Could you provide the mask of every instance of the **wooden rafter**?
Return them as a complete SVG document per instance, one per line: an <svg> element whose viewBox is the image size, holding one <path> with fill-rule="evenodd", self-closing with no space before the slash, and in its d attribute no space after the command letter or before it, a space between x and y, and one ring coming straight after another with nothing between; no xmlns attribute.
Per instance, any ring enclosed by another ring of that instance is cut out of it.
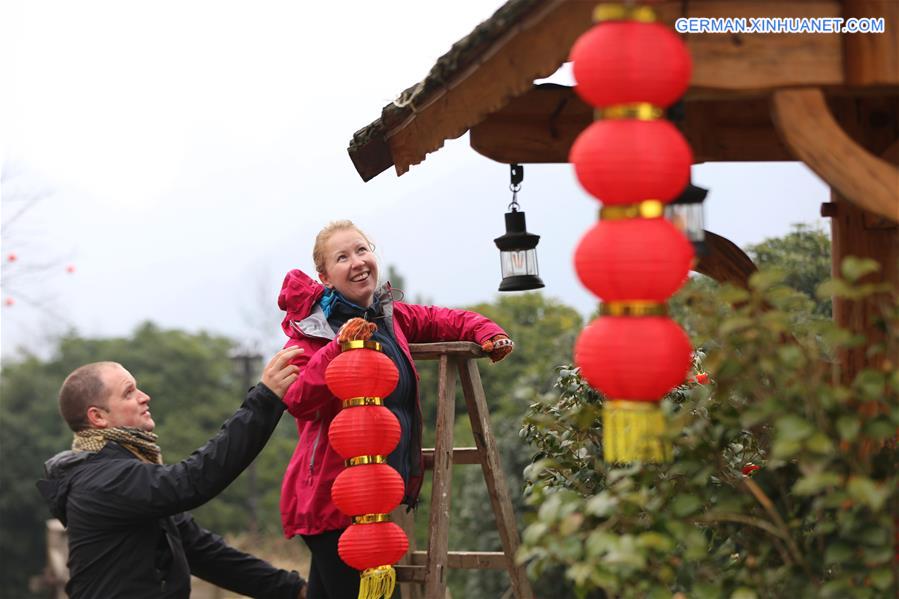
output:
<svg viewBox="0 0 899 599"><path fill-rule="evenodd" d="M899 222L899 169L871 153L851 139L832 115L820 89L777 90L772 97L772 114L775 124L786 144L794 154L844 197L859 207L890 220Z"/></svg>

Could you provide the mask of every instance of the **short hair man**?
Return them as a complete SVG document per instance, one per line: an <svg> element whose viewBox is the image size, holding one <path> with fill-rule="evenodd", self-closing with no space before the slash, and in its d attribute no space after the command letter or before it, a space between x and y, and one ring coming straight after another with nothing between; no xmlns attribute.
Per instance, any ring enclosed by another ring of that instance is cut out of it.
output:
<svg viewBox="0 0 899 599"><path fill-rule="evenodd" d="M252 461L268 441L285 408L280 398L297 376L297 367L290 363L298 352L281 350L266 366L260 383L251 389L238 411L225 422L217 435L186 459L174 464L163 464L147 395L139 389L133 376L117 362L99 362L79 367L66 378L59 393L60 413L75 434L72 449L56 455L45 464L46 478L37 483L52 512L68 528L70 579L65 589L72 599L189 598L191 574L232 591L254 597L294 599L305 596L305 581L295 572L276 569L268 563L230 547L220 537L198 526L187 511L206 503L227 487Z"/></svg>

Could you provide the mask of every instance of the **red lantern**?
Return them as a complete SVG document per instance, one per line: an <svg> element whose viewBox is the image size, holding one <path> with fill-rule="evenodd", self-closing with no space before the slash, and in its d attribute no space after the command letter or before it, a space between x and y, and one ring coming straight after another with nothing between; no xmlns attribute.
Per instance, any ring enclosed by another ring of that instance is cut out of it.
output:
<svg viewBox="0 0 899 599"><path fill-rule="evenodd" d="M667 120L603 120L595 122L578 136L570 150L570 160L574 165L576 174L582 186L605 205L631 204L650 199L668 202L678 196L688 184L693 157L690 148L678 130Z"/></svg>
<svg viewBox="0 0 899 599"><path fill-rule="evenodd" d="M614 302L632 300L664 302L684 283L688 275L693 256L693 249L686 237L664 218L635 218L618 220L601 220L583 237L575 252L575 268L582 283L605 302Z"/></svg>
<svg viewBox="0 0 899 599"><path fill-rule="evenodd" d="M379 403L392 392L398 381L398 372L392 361L380 352L380 345L372 341L357 340L342 344L342 353L331 362L324 376L329 389L346 405L332 422L328 434L335 451L348 460L349 467L338 475L331 488L331 497L338 509L354 518L354 523L342 533L338 543L338 552L345 563L361 571L359 599L376 599L390 596L395 588L396 574L392 564L398 561L409 547L404 531L389 521L389 512L398 506L405 492L405 484L398 472L384 462L399 440L400 426L394 415Z"/></svg>
<svg viewBox="0 0 899 599"><path fill-rule="evenodd" d="M405 490L404 481L397 471L387 464L370 464L348 467L337 476L331 490L332 499L337 507L345 514L352 516L367 514L387 514L400 504Z"/></svg>
<svg viewBox="0 0 899 599"><path fill-rule="evenodd" d="M362 455L388 455L396 446L400 438L401 430L399 422L390 410L382 406L361 406L343 409L334 419L329 427L328 436L331 447L342 457L347 458Z"/></svg>
<svg viewBox="0 0 899 599"><path fill-rule="evenodd" d="M656 402L671 389L684 381L691 365L692 348L686 334L674 321L665 317L617 317L605 316L597 319L586 327L577 340L575 348L575 360L586 380L608 398L614 400L626 399L639 401Z"/></svg>
<svg viewBox="0 0 899 599"><path fill-rule="evenodd" d="M683 41L666 26L656 23L619 21L604 23L589 30L576 41L570 54L573 65L573 73L577 83L576 92L589 104L600 107L636 103L649 103L659 107L667 107L683 95L688 87L692 68L690 56Z"/></svg>
<svg viewBox="0 0 899 599"><path fill-rule="evenodd" d="M345 351L331 361L326 370L325 375L326 383L333 394L339 398L344 399L359 397L387 397L394 389L398 380L398 372L392 361L381 352L370 349L356 349L351 351Z"/></svg>
<svg viewBox="0 0 899 599"><path fill-rule="evenodd" d="M338 542L338 553L345 563L358 570L376 568L385 563L394 563L400 559L408 549L408 540L402 529L393 522L378 522L370 524L355 524L350 526L341 536Z"/></svg>

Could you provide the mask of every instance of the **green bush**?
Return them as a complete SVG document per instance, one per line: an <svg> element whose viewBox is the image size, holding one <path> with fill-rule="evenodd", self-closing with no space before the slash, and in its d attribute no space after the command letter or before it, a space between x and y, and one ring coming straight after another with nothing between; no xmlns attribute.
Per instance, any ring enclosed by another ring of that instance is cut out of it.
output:
<svg viewBox="0 0 899 599"><path fill-rule="evenodd" d="M600 418L602 400L571 367L560 370L556 396L532 404L522 434L539 452L526 472L528 501L539 511L524 533L520 558L528 561L532 575L561 564L582 595L598 589L620 597L668 597L681 592L690 597L889 597L897 592L896 517L899 512L896 433L899 422L899 370L884 356L896 354L899 304L881 288L857 282L875 266L866 261L846 260L842 281L823 284L819 294L852 298L885 297L882 322L887 341L869 346L868 353L883 365L859 372L850 383L836 384L842 378L833 355L865 342L807 310L808 299L781 285L782 275L764 271L751 278L751 291L725 287L716 292L690 285L677 300L687 307L685 325L699 348L696 365L711 373L711 384L679 386L663 402L675 455L672 464L608 465L602 461ZM761 468L747 477L742 470L751 463Z"/></svg>

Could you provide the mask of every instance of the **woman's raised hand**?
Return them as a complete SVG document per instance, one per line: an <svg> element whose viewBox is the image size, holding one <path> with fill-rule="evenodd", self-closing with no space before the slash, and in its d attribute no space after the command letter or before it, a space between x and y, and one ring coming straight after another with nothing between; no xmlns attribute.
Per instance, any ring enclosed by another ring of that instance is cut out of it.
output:
<svg viewBox="0 0 899 599"><path fill-rule="evenodd" d="M357 317L349 320L338 330L338 341L342 343L355 340L367 340L371 338L373 334L377 329L377 325L367 321L362 318Z"/></svg>
<svg viewBox="0 0 899 599"><path fill-rule="evenodd" d="M292 346L283 349L274 355L264 369L261 382L272 391L280 398L282 398L290 386L298 377L299 367L290 363L295 358L305 350L297 346Z"/></svg>

